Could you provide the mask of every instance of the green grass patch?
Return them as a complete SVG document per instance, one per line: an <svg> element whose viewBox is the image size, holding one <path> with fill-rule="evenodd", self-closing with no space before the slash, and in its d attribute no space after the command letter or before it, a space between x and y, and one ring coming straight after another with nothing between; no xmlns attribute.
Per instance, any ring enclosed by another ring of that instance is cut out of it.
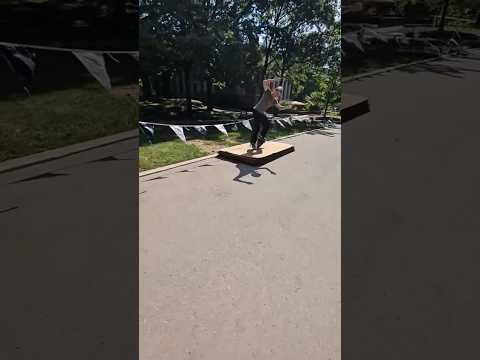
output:
<svg viewBox="0 0 480 360"><path fill-rule="evenodd" d="M175 139L175 140L166 141L164 142L146 146L141 146L139 149L139 163L140 171L148 170L159 167L177 163L208 155L208 152L204 151L197 147L191 144L186 144L179 140Z"/></svg>
<svg viewBox="0 0 480 360"><path fill-rule="evenodd" d="M114 96L99 85L91 83L82 87L33 95L32 97L18 100L0 102L0 161L38 153L44 151L61 147L137 128L138 124L138 105L136 99L124 96Z"/></svg>

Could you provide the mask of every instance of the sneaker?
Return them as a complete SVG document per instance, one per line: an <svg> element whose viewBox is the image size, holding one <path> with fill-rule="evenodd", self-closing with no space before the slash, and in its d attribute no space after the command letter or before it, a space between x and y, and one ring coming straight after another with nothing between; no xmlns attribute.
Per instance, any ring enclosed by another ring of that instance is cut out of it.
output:
<svg viewBox="0 0 480 360"><path fill-rule="evenodd" d="M250 144L252 149L255 150L256 150L256 144L251 144L253 143Z"/></svg>
<svg viewBox="0 0 480 360"><path fill-rule="evenodd" d="M256 145L256 149L260 149L261 147L265 142L265 140L263 139L258 139Z"/></svg>

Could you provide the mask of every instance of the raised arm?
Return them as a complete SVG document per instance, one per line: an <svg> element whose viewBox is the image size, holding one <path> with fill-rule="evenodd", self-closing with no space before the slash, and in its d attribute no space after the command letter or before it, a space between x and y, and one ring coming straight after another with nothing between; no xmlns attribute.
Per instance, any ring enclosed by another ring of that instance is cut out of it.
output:
<svg viewBox="0 0 480 360"><path fill-rule="evenodd" d="M270 91L274 90L272 89L273 81L269 79L265 79L267 80L263 80L263 87L264 91L270 90Z"/></svg>

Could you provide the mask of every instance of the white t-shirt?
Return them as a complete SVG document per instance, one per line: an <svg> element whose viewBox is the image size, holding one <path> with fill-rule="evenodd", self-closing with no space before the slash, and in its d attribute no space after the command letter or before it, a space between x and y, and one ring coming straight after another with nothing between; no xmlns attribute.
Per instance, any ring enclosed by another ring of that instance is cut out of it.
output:
<svg viewBox="0 0 480 360"><path fill-rule="evenodd" d="M267 88L262 95L262 96L258 102L254 107L253 109L265 115L266 115L266 111L271 107L276 104L276 102L272 93L270 89L268 88Z"/></svg>

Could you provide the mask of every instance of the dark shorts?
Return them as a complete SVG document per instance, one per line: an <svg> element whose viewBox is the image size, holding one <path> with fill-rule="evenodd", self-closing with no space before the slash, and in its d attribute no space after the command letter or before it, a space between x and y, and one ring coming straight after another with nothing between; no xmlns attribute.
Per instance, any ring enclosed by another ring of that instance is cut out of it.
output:
<svg viewBox="0 0 480 360"><path fill-rule="evenodd" d="M268 131L270 127L270 122L265 114L259 112L255 110L253 110L253 115L254 119L253 122L251 138L250 142L252 145L256 143L259 139L263 141L265 141L266 136Z"/></svg>

